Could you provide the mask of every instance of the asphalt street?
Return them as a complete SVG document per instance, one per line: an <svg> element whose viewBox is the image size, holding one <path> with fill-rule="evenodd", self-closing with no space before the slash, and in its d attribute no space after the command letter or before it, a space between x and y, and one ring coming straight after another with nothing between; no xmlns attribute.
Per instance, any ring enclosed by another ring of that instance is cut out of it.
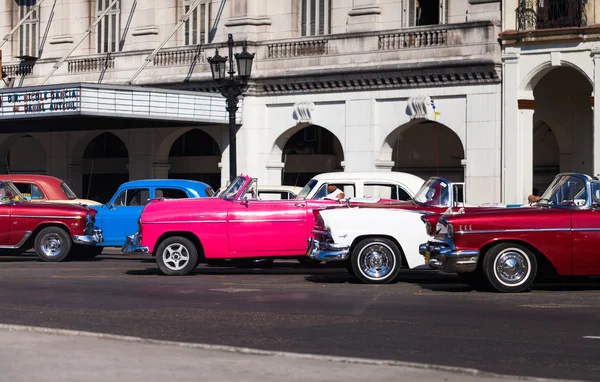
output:
<svg viewBox="0 0 600 382"><path fill-rule="evenodd" d="M531 292L514 295L475 291L453 276L441 275L432 271L403 271L396 282L388 285L363 285L340 268L327 267L305 268L294 262L282 262L272 269L247 269L200 267L189 277L160 276L152 259L107 254L88 262L44 263L32 255L0 257L0 323L89 331L164 340L248 347L258 349L415 362L472 368L503 374L596 381L600 379L600 279L567 280L535 285Z"/></svg>

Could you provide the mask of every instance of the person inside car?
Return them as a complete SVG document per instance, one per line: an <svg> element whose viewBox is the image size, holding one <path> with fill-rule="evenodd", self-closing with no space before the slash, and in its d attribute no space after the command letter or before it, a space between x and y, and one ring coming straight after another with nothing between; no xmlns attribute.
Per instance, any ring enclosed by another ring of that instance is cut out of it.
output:
<svg viewBox="0 0 600 382"><path fill-rule="evenodd" d="M327 191L330 193L323 198L326 199L332 199L334 200L346 198L344 192L339 189L336 185L328 185Z"/></svg>

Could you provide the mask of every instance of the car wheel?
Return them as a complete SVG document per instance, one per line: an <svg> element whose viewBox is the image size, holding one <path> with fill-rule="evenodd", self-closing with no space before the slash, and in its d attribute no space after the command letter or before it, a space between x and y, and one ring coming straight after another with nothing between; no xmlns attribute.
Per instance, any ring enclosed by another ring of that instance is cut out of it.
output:
<svg viewBox="0 0 600 382"><path fill-rule="evenodd" d="M522 245L511 243L502 243L491 248L486 254L484 259L483 266L486 278L490 284L495 290L500 292L515 293L526 291L531 285L536 277L537 269L537 262L534 254L529 249Z"/></svg>
<svg viewBox="0 0 600 382"><path fill-rule="evenodd" d="M161 273L172 276L175 275L186 275L192 272L196 267L198 263L198 254L195 245L188 239L184 237L170 237L161 242L156 253L156 262Z"/></svg>
<svg viewBox="0 0 600 382"><path fill-rule="evenodd" d="M382 238L369 238L361 241L352 251L351 258L351 262L354 273L359 279L365 283L372 284L383 284L391 282L399 272L402 260L399 248L390 240Z"/></svg>
<svg viewBox="0 0 600 382"><path fill-rule="evenodd" d="M297 259L299 263L303 266L308 267L312 267L317 266L321 264L321 260L317 260L306 257L307 258L301 258Z"/></svg>
<svg viewBox="0 0 600 382"><path fill-rule="evenodd" d="M93 259L99 255L103 252L104 247L96 246L81 245L73 247L73 251L76 258L82 260L89 260Z"/></svg>
<svg viewBox="0 0 600 382"><path fill-rule="evenodd" d="M57 262L65 260L71 251L72 243L71 239L67 231L59 227L48 227L41 230L36 236L34 242L34 248L37 254L43 261L50 262Z"/></svg>

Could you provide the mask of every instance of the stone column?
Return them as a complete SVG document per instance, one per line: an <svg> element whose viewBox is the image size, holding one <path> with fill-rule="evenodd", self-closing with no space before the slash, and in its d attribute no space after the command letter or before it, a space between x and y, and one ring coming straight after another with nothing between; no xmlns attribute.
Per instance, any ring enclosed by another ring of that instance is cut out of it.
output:
<svg viewBox="0 0 600 382"><path fill-rule="evenodd" d="M520 133L519 142L517 142L517 147L519 159L519 169L518 178L520 194L516 195L521 199L516 199L515 203L526 203L528 195L532 194L533 182L533 119L535 104L535 100L519 100L518 104L519 108L519 127Z"/></svg>
<svg viewBox="0 0 600 382"><path fill-rule="evenodd" d="M343 167L345 171L375 171L375 153L373 139L373 103L373 99L365 99L349 100L346 104L346 124Z"/></svg>
<svg viewBox="0 0 600 382"><path fill-rule="evenodd" d="M518 97L519 97L519 79L518 60L519 56L518 52L508 52L503 55L503 82L502 97L503 109L502 128L503 132L502 147L503 168L502 177L503 188L502 199L503 202L509 204L523 203L528 194L523 196L523 193L525 188L523 184L523 165L524 149L522 133L522 123L527 117L520 112ZM532 115L533 109L529 109ZM523 113L527 114L527 110ZM531 193L531 189L527 192Z"/></svg>
<svg viewBox="0 0 600 382"><path fill-rule="evenodd" d="M155 179L168 179L169 177L169 171L171 167L172 166L168 163L153 163L152 166L152 178Z"/></svg>
<svg viewBox="0 0 600 382"><path fill-rule="evenodd" d="M597 87L600 83L600 49L591 50L594 64L594 73L593 84L594 88L593 99L593 126L594 124L593 133L593 174L589 175L596 175L600 174L600 103L600 97L596 97L596 91Z"/></svg>
<svg viewBox="0 0 600 382"><path fill-rule="evenodd" d="M275 162L266 162L266 179L261 183L271 185L280 185L282 178L282 172L285 166L283 162L279 162L273 161Z"/></svg>

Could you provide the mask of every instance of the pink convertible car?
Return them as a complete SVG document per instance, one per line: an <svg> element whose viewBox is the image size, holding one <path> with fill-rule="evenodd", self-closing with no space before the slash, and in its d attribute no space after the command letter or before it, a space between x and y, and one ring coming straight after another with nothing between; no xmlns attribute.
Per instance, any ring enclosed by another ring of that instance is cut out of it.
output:
<svg viewBox="0 0 600 382"><path fill-rule="evenodd" d="M122 253L152 253L161 272L167 275L187 275L202 261L223 260L291 258L306 259L307 241L315 224L314 209L338 204L343 205L339 201L322 199L260 200L257 195L257 180L243 175L234 180L229 187L216 198L168 200L153 200L144 209L139 220L139 231L134 235L128 236L122 249ZM370 202L382 201L395 202L391 200L378 199Z"/></svg>

